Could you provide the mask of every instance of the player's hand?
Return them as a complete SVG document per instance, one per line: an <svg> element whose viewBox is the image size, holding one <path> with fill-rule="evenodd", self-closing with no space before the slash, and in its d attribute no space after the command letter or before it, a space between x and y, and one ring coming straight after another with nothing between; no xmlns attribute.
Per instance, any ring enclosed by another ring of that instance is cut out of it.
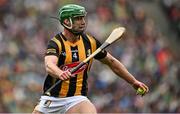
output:
<svg viewBox="0 0 180 114"><path fill-rule="evenodd" d="M149 90L148 86L141 82L136 80L133 84L132 86L133 86L135 90L139 90L137 89L139 88L143 89L144 93L144 94L141 95L144 96Z"/></svg>
<svg viewBox="0 0 180 114"><path fill-rule="evenodd" d="M76 76L71 74L70 70L65 70L67 71L62 71L62 72L59 76L60 80L66 80L70 78L70 77L74 77Z"/></svg>

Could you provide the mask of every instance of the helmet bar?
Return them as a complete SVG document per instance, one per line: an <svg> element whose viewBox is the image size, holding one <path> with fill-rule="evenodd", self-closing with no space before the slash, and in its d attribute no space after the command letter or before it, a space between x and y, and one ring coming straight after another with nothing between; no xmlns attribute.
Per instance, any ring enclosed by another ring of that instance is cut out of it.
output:
<svg viewBox="0 0 180 114"><path fill-rule="evenodd" d="M69 29L72 29L72 23L73 25L72 20L69 16L70 26L65 25L67 24L62 23L63 26Z"/></svg>

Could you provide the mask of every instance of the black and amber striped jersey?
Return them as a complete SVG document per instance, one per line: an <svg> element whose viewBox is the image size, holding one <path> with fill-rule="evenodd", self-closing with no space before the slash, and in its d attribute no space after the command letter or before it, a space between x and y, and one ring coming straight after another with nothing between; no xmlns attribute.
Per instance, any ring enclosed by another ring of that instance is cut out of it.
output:
<svg viewBox="0 0 180 114"><path fill-rule="evenodd" d="M50 55L54 55L58 57L58 61L57 66L62 70L66 70L75 66L85 59L99 47L100 47L101 43L93 37L87 34L84 34L80 35L79 39L77 42L73 43L69 42L62 33L60 33L50 40L47 47L46 56ZM80 95L87 96L88 86L87 82L88 76L88 72L90 69L92 62L93 59L91 59L86 65L82 67L76 72L75 73L76 76L71 78L67 80L61 81L61 83L51 90L51 96L58 97L66 97ZM56 78L55 78L51 76L48 74L44 83L44 92L49 88L60 79ZM103 50L94 57L96 59L100 59L104 58L107 54L108 53L104 50Z"/></svg>

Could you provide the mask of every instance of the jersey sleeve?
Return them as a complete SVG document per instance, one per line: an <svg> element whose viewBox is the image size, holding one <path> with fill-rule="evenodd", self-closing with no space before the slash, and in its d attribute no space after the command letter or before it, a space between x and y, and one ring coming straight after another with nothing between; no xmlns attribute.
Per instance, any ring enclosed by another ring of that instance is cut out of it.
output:
<svg viewBox="0 0 180 114"><path fill-rule="evenodd" d="M54 55L58 57L59 55L59 49L57 44L55 44L57 43L52 40L51 39L48 43L47 48L45 55L45 56L50 55Z"/></svg>
<svg viewBox="0 0 180 114"><path fill-rule="evenodd" d="M107 54L107 51L105 50L103 50L97 54L94 58L98 60L105 58ZM101 43L96 39L95 38L96 42L96 44L97 50L101 45Z"/></svg>

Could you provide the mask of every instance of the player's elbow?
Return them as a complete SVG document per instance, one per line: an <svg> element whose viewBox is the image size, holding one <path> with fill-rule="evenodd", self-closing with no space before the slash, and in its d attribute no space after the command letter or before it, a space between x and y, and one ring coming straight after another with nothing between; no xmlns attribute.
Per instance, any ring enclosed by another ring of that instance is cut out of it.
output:
<svg viewBox="0 0 180 114"><path fill-rule="evenodd" d="M112 71L116 74L120 73L119 72L119 69L115 67L110 67Z"/></svg>

